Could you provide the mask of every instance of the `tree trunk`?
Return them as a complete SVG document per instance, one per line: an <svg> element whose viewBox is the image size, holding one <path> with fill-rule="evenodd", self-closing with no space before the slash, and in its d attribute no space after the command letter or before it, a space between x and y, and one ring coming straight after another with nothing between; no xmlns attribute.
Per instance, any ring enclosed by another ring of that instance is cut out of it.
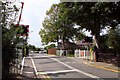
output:
<svg viewBox="0 0 120 80"><path fill-rule="evenodd" d="M100 26L96 27L96 28L94 32L95 32L94 35L95 44L98 49L100 48Z"/></svg>
<svg viewBox="0 0 120 80"><path fill-rule="evenodd" d="M96 48L94 51L94 61L97 62L99 58L98 53L98 49L100 49L100 27L97 27L96 32L94 35L95 44Z"/></svg>
<svg viewBox="0 0 120 80"><path fill-rule="evenodd" d="M99 39L100 39L100 35L96 34L94 35L95 39L95 44L98 49L100 48Z"/></svg>

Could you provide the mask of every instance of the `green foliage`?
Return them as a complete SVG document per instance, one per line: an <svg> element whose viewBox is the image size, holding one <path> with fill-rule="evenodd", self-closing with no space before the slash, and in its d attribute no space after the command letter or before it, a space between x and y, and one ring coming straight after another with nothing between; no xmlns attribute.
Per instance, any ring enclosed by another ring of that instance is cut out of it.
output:
<svg viewBox="0 0 120 80"><path fill-rule="evenodd" d="M17 34L24 34L24 27L22 26L17 26L20 28L17 30Z"/></svg>
<svg viewBox="0 0 120 80"><path fill-rule="evenodd" d="M46 45L45 50L51 49L49 48L55 48L55 44L51 44L47 46Z"/></svg>
<svg viewBox="0 0 120 80"><path fill-rule="evenodd" d="M66 10L67 11L65 8L61 7L63 5L59 4L53 4L50 9L50 10L46 12L47 17L45 19L43 22L43 29L41 29L39 33L41 38L42 38L42 42L46 44L50 43L51 42L58 42L60 40L65 41L67 38L67 40L71 39L72 40L77 37L77 38L81 39L79 38L83 38L78 36L83 35L81 36L85 35L78 29L73 27L75 26L73 22L70 21L72 20L68 20L68 16L65 16L70 12L62 12Z"/></svg>
<svg viewBox="0 0 120 80"><path fill-rule="evenodd" d="M63 8L62 13L66 13L67 14L62 14L60 15L68 19L66 20L69 21L70 21L80 26L82 27L80 28L85 28L86 30L91 31L92 35L94 35L96 40L96 42L98 45L99 47L100 43L99 41L100 39L100 33L102 29L103 29L109 25L109 26L113 25L113 23L115 20L117 24L120 23L120 18L119 14L120 12L119 13L120 9L120 2L114 3L115 2L109 3L96 2L92 3L88 2L82 3L84 2L80 3L76 2L77 3L71 2L62 2L64 3L60 3L61 7Z"/></svg>
<svg viewBox="0 0 120 80"><path fill-rule="evenodd" d="M13 24L13 26L15 30L17 35L27 35L28 33L28 27L30 26L26 25L17 25Z"/></svg>
<svg viewBox="0 0 120 80"><path fill-rule="evenodd" d="M46 44L48 44L50 42L56 42L58 39L58 29L57 22L58 16L57 18L58 9L57 11L58 6L55 4L53 4L49 11L46 12L47 17L45 19L43 22L43 29L41 29L39 33L41 38L42 38L42 42Z"/></svg>
<svg viewBox="0 0 120 80"><path fill-rule="evenodd" d="M11 63L13 66L15 62L14 61L17 57L15 48L16 46L13 42L13 38L11 37L14 37L9 34L11 33L10 29L7 29L3 27L2 30L3 28L2 33L2 68L3 72L2 70L3 79L7 77L7 79L9 75L9 71L11 67Z"/></svg>
<svg viewBox="0 0 120 80"><path fill-rule="evenodd" d="M118 25L116 29L110 29L108 35L108 41L107 39L108 46L114 49L116 53L120 53L120 44L119 46L120 42L120 31L119 33L120 29L120 25L119 27Z"/></svg>
<svg viewBox="0 0 120 80"><path fill-rule="evenodd" d="M17 8L14 4L13 6L14 0L8 1L9 0L4 0L2 1L1 2L1 6L0 4L1 8L1 14L2 12L1 16L0 21L1 19L0 24L2 24L2 79L4 80L5 78L5 80L10 78L9 74L10 72L11 65L14 65L15 64L14 60L17 58L16 53L16 49L15 49L18 42L19 42L18 39L20 38L16 37L15 36L16 31L14 29L12 25L13 22L15 22L16 18L18 12L15 11ZM16 7L16 9L14 8Z"/></svg>
<svg viewBox="0 0 120 80"><path fill-rule="evenodd" d="M107 49L108 47L107 41L108 37L108 34L100 36L100 47L104 49Z"/></svg>
<svg viewBox="0 0 120 80"><path fill-rule="evenodd" d="M16 50L15 49L15 45L12 44L8 41L7 43L7 39L5 43L3 41L2 46L2 71L3 69L2 73L3 79L6 78L4 79L8 78L9 74L10 67L15 63L14 61L17 57ZM11 63L11 64L10 65L10 63Z"/></svg>
<svg viewBox="0 0 120 80"><path fill-rule="evenodd" d="M29 44L27 47L30 49L28 50L35 51L40 51L41 49L41 48L36 47L33 45Z"/></svg>
<svg viewBox="0 0 120 80"><path fill-rule="evenodd" d="M40 48L36 48L36 51L40 51L41 49Z"/></svg>
<svg viewBox="0 0 120 80"><path fill-rule="evenodd" d="M86 35L85 34L80 28L81 27L77 28L76 27L75 39L76 41L81 40L83 40L84 39Z"/></svg>
<svg viewBox="0 0 120 80"><path fill-rule="evenodd" d="M30 45L29 43L28 47L30 50L35 51L36 49L37 48L33 45Z"/></svg>

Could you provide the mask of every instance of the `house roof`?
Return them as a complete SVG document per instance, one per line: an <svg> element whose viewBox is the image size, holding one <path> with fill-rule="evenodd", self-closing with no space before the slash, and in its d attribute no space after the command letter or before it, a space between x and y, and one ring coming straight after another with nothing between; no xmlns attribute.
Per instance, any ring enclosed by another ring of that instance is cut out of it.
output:
<svg viewBox="0 0 120 80"><path fill-rule="evenodd" d="M80 47L76 44L68 41L65 41L62 45L62 49L78 49Z"/></svg>

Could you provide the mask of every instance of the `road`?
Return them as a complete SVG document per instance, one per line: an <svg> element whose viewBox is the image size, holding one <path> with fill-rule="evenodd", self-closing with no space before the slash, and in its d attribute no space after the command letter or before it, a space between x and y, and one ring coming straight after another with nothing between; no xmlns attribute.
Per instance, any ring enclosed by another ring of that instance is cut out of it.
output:
<svg viewBox="0 0 120 80"><path fill-rule="evenodd" d="M57 78L58 79L66 79L64 80L69 79L67 80L74 79L78 80L80 79L85 80L83 79L92 80L115 80L116 77L116 80L119 80L117 79L118 77L118 73L113 72L106 70L89 66L85 64L84 63L84 62L79 60L75 58L66 57L60 56L52 56L45 54L37 54L33 53L35 54L29 54L31 55L23 59L22 64L23 65L21 69L21 74L23 74L25 76L38 79L43 78L44 78L48 80L53 80Z"/></svg>

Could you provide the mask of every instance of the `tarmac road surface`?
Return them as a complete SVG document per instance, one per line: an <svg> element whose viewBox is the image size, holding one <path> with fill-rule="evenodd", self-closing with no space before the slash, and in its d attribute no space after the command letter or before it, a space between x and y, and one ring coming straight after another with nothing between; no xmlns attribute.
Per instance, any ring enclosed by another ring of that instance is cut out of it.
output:
<svg viewBox="0 0 120 80"><path fill-rule="evenodd" d="M75 59L67 57L59 56L52 56L45 54L37 54L33 53L35 54L30 54L30 56L29 56L25 58L24 57L23 64L23 69L21 69L21 74L25 75L29 77L36 77L34 78L49 80L63 79L67 80L65 79L71 80L69 79L75 80L73 79L77 80L81 80L79 79L85 80L83 79L90 80L119 80L118 77L118 73L103 69L97 68L84 64L84 62L80 60Z"/></svg>

